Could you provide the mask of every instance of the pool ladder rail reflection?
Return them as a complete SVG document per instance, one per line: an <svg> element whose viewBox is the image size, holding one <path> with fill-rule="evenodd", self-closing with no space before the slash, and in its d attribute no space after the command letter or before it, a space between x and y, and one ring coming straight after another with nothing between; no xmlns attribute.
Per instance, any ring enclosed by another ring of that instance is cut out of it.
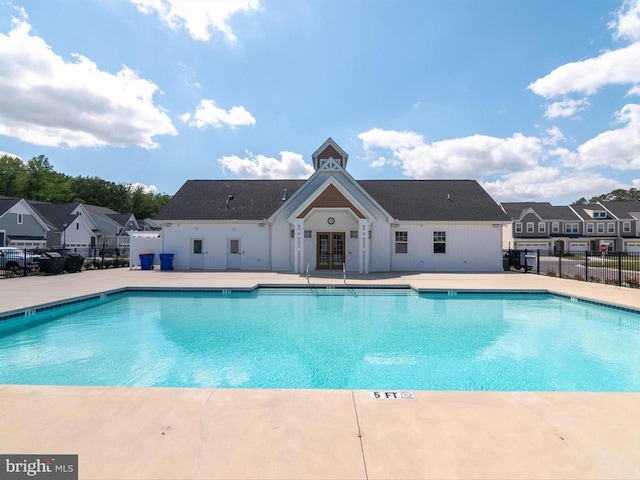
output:
<svg viewBox="0 0 640 480"><path fill-rule="evenodd" d="M317 291L314 286L310 282L310 265L308 262L306 269L306 275L307 283L313 295L313 296L318 297L318 295Z"/></svg>

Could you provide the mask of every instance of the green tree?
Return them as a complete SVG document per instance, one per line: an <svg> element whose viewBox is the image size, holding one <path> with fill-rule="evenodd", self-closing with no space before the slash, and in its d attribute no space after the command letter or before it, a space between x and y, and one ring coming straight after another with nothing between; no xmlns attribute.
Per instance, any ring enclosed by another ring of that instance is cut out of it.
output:
<svg viewBox="0 0 640 480"><path fill-rule="evenodd" d="M151 192L145 192L142 186L133 187L130 184L129 189L132 205L132 212L138 219L153 218L163 208L170 198L170 196L165 194L158 194Z"/></svg>
<svg viewBox="0 0 640 480"><path fill-rule="evenodd" d="M0 157L0 195L12 197L24 197L23 192L26 176L26 167L22 160L8 155L4 155Z"/></svg>
<svg viewBox="0 0 640 480"><path fill-rule="evenodd" d="M26 168L26 175L23 193L23 197L32 200L49 201L51 196L52 180L54 171L52 166L49 162L48 158L43 155L28 160Z"/></svg>
<svg viewBox="0 0 640 480"><path fill-rule="evenodd" d="M629 190L621 189L616 189L610 192L605 194L601 194L590 198L589 203L596 203L600 201L636 201L640 200L640 191L636 188L630 188Z"/></svg>

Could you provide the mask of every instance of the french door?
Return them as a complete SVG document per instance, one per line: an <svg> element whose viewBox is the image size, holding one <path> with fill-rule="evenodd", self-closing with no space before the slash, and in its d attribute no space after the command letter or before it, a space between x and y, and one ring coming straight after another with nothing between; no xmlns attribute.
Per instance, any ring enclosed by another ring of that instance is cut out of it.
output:
<svg viewBox="0 0 640 480"><path fill-rule="evenodd" d="M344 264L345 236L345 232L318 232L316 239L316 269L342 269Z"/></svg>

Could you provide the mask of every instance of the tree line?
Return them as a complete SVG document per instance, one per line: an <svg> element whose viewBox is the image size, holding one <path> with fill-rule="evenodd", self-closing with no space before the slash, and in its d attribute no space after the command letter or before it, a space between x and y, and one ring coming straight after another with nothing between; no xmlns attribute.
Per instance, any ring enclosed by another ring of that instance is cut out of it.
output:
<svg viewBox="0 0 640 480"><path fill-rule="evenodd" d="M54 203L67 203L76 202L109 208L120 213L133 213L137 219L153 218L170 199L170 195L147 192L140 186L135 187L129 184L109 182L98 177L73 177L56 171L44 154L26 161L4 154L0 159L0 195Z"/></svg>
<svg viewBox="0 0 640 480"><path fill-rule="evenodd" d="M630 188L629 190L621 189L616 189L608 193L599 195L592 197L587 201L584 197L577 200L575 203L583 205L587 203L592 204L602 201L640 201L640 190L636 188Z"/></svg>

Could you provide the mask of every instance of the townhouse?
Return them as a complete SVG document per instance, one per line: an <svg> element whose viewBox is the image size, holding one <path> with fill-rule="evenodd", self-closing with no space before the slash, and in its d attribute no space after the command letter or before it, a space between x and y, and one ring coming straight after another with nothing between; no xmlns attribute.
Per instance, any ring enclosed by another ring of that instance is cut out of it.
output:
<svg viewBox="0 0 640 480"><path fill-rule="evenodd" d="M599 202L592 204L574 204L566 206L554 206L547 202L506 202L501 204L503 209L512 221L503 237L504 248L541 250L551 252L564 251L599 251L606 247L606 251L640 252L640 201L619 201L617 202Z"/></svg>

